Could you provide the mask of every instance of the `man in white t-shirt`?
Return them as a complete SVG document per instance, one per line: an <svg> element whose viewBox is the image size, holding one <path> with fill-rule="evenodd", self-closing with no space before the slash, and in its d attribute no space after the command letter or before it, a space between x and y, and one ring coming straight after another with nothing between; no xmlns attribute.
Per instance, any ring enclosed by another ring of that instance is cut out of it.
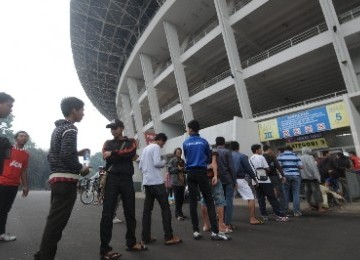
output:
<svg viewBox="0 0 360 260"><path fill-rule="evenodd" d="M161 159L161 149L165 144L167 140L167 137L164 133L160 133L155 136L154 142L145 147L140 158L140 162L139 167L143 174L143 185L145 189L145 197L142 224L142 243L147 244L155 242L155 238L151 236L151 216L155 199L157 200L161 208L162 214L162 220L165 236L165 245L177 244L183 241L178 237L173 235L173 232L171 222L171 212L167 194L164 182L164 178L161 169L166 165L166 161Z"/></svg>
<svg viewBox="0 0 360 260"><path fill-rule="evenodd" d="M251 148L253 155L249 158L250 163L254 168L259 185L255 187L257 195L259 207L261 213L264 220L268 220L268 214L266 209L266 205L265 196L268 200L276 216L274 220L283 222L288 221L288 217L285 216L283 212L281 212L279 203L275 195L274 191L273 186L270 179L267 174L269 170L269 166L265 158L262 154L261 144L253 144Z"/></svg>

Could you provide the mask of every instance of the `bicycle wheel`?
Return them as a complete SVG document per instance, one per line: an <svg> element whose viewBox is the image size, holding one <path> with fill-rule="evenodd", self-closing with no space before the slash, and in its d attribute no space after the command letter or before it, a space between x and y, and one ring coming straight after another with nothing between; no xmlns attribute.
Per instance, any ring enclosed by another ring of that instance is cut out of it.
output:
<svg viewBox="0 0 360 260"><path fill-rule="evenodd" d="M91 204L94 200L94 192L90 190L83 190L81 193L80 198L81 202L86 205Z"/></svg>

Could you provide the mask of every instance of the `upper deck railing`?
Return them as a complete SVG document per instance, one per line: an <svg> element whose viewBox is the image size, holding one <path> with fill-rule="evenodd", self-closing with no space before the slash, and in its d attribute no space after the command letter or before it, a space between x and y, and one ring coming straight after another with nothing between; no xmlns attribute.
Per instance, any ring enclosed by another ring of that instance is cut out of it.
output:
<svg viewBox="0 0 360 260"><path fill-rule="evenodd" d="M342 24L354 19L360 16L360 6L358 7L357 7L340 15L339 15L338 19L339 17L339 22Z"/></svg>
<svg viewBox="0 0 360 260"><path fill-rule="evenodd" d="M246 68L252 65L268 58L282 51L300 43L321 33L328 30L328 29L325 23L322 23L305 31L276 45L267 50L260 53L242 62L242 68Z"/></svg>
<svg viewBox="0 0 360 260"><path fill-rule="evenodd" d="M233 14L245 6L252 1L254 0L237 0L237 2L236 0L232 9L232 14Z"/></svg>
<svg viewBox="0 0 360 260"><path fill-rule="evenodd" d="M216 17L211 19L209 25L203 30L195 36L192 39L185 47L182 52L183 53L185 52L199 41L203 38L216 27L217 27L218 23L218 21Z"/></svg>
<svg viewBox="0 0 360 260"><path fill-rule="evenodd" d="M231 71L229 70L227 70L205 82L198 86L197 86L189 91L190 96L192 96L209 87L226 78L231 75Z"/></svg>

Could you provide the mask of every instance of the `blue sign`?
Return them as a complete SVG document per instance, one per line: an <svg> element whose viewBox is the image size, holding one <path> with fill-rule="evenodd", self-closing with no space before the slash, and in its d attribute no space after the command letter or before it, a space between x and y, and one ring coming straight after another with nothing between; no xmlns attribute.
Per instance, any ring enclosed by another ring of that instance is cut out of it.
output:
<svg viewBox="0 0 360 260"><path fill-rule="evenodd" d="M286 138L319 132L329 130L331 129L326 107L320 107L288 115L277 118L279 133L280 138Z"/></svg>

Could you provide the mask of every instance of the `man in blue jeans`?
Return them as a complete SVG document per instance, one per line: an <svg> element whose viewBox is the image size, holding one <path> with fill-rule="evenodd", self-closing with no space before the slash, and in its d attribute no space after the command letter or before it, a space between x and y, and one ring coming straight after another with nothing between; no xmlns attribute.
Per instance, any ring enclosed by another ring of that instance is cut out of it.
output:
<svg viewBox="0 0 360 260"><path fill-rule="evenodd" d="M224 214L224 222L226 226L225 233L231 233L233 228L232 222L233 206L233 201L234 189L236 186L236 176L234 168L233 160L231 151L225 147L225 138L221 136L217 136L215 141L216 143L216 148L218 169L219 174L223 189L226 201L225 211L224 213L220 211L218 214Z"/></svg>
<svg viewBox="0 0 360 260"><path fill-rule="evenodd" d="M285 206L285 211L288 211L288 204L290 200L290 190L292 191L293 203L293 213L296 218L302 215L300 208L300 187L301 183L300 170L303 168L301 160L293 151L292 146L286 146L284 153L280 154L277 158L283 170L286 180L284 184Z"/></svg>
<svg viewBox="0 0 360 260"><path fill-rule="evenodd" d="M219 232L216 216L214 201L212 197L212 193L207 174L207 167L211 160L211 154L210 147L207 141L199 135L200 125L198 121L192 119L187 126L187 130L190 137L183 142L183 149L186 160L186 166L188 186L189 190L190 212L193 229L193 236L196 241L202 237L199 231L199 225L197 209L198 195L197 197L199 187L206 204L212 231L211 238L213 240L230 240L225 234ZM214 176L212 179L212 184L215 185L218 179Z"/></svg>

